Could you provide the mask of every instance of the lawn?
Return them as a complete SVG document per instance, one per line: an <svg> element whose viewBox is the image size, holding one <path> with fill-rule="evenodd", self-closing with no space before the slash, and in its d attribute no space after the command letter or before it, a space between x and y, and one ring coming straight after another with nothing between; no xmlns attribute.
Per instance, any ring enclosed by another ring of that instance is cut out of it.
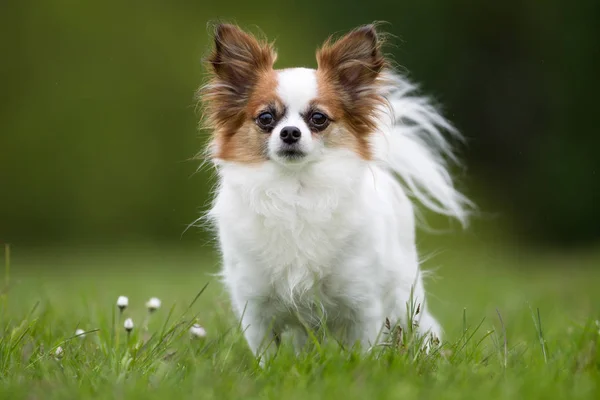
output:
<svg viewBox="0 0 600 400"><path fill-rule="evenodd" d="M0 357L0 397L14 399L134 399L195 398L230 399L273 398L290 400L307 398L348 399L475 398L546 399L600 398L600 286L600 250L565 252L523 249L487 235L466 234L440 237L421 243L424 254L433 254L423 265L435 273L428 283L432 309L447 331L440 349L424 355L406 327L402 338L365 356L331 343L314 347L297 358L285 339L277 358L262 371L249 352L218 281L211 275L218 270L218 259L208 251L156 246L125 246L118 248L81 248L23 249L13 245L8 286L2 290ZM150 315L144 302L154 295L162 300L161 308ZM206 329L206 338L192 338L189 328L195 322ZM129 296L129 305L121 316L116 304L119 295ZM135 326L129 336L123 327L124 318L132 318ZM81 337L74 337L77 328L89 332Z"/></svg>

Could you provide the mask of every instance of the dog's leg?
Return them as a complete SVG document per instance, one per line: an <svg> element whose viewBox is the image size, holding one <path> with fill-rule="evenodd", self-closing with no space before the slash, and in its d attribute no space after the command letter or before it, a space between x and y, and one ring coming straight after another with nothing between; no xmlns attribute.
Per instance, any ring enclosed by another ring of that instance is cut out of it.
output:
<svg viewBox="0 0 600 400"><path fill-rule="evenodd" d="M294 348L296 355L300 355L301 353L307 349L308 335L308 334L304 328L299 328L294 330L293 335L293 342Z"/></svg>
<svg viewBox="0 0 600 400"><path fill-rule="evenodd" d="M436 319L430 314L426 308L424 308L421 313L420 318L418 322L418 328L419 334L424 336L424 341L425 347L428 351L433 345L439 344L442 338L442 329L440 325Z"/></svg>
<svg viewBox="0 0 600 400"><path fill-rule="evenodd" d="M245 338L253 354L260 359L260 364L263 368L267 361L273 357L276 353L280 343L281 337L274 320L271 320L261 315L259 305L248 302L242 317L242 326Z"/></svg>
<svg viewBox="0 0 600 400"><path fill-rule="evenodd" d="M361 352L367 352L378 343L384 325L385 319L380 306L372 304L369 310L363 310L346 324L346 345L351 347L360 342Z"/></svg>

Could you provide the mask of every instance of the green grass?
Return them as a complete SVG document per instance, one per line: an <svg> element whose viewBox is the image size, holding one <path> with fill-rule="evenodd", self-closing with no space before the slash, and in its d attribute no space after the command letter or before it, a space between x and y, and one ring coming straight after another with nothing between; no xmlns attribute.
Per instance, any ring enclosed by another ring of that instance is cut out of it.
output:
<svg viewBox="0 0 600 400"><path fill-rule="evenodd" d="M474 236L454 239L442 237L440 248L447 249L424 264L437 272L429 282L432 309L447 332L440 350L424 355L408 334L401 345L382 347L366 356L330 343L296 357L285 339L277 357L262 371L249 352L219 283L210 274L217 270L217 259L202 253L179 250L142 247L118 250L50 249L42 250L13 248L8 285L1 285L0 398L21 399L132 399L197 398L229 399L276 398L287 399L322 398L330 399L411 398L502 399L600 398L600 326L600 251L561 254L548 251L532 252L509 246L492 246ZM148 314L143 304L151 295L161 298L163 306L149 318L147 331L142 326ZM209 333L205 339L191 339L188 329L197 320ZM121 317L115 304L118 295L129 296L130 305ZM136 325L130 338L122 328L123 318L132 317ZM77 327L91 332L82 337L73 337ZM55 356L58 345L63 349L62 357ZM435 248L426 242L424 248Z"/></svg>

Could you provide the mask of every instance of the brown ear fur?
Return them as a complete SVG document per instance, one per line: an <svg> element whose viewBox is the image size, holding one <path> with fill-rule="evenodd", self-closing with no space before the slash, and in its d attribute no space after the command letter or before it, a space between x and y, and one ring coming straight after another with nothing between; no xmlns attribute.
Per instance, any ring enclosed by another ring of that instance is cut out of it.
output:
<svg viewBox="0 0 600 400"><path fill-rule="evenodd" d="M318 71L319 79L324 87L330 87L338 97L345 115L344 119L350 124L350 128L358 135L369 133L375 128L374 114L376 107L385 100L377 92L377 79L383 70L387 67L387 63L381 51L381 42L375 29L374 25L367 25L355 29L336 41L330 37L317 52Z"/></svg>
<svg viewBox="0 0 600 400"><path fill-rule="evenodd" d="M204 104L208 125L224 134L232 134L244 123L244 111L253 90L261 77L270 72L276 59L276 54L271 44L257 40L255 37L230 24L220 24L215 27L214 36L214 47L207 60L212 75L208 83L200 92L200 96Z"/></svg>

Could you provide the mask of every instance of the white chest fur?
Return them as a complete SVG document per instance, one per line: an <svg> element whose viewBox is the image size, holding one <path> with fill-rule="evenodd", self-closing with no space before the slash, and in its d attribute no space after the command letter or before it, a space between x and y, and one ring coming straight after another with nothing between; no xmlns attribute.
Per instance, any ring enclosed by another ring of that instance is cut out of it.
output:
<svg viewBox="0 0 600 400"><path fill-rule="evenodd" d="M313 290L316 282L323 282L324 278L333 273L340 258L361 223L359 208L360 196L356 196L367 169L363 161L348 162L348 154L340 154L344 161L343 166L332 157L309 168L303 168L301 176L294 171L283 171L278 167L266 164L254 168L227 166L222 170L222 181L211 215L217 224L225 263L224 279L239 281L234 284L239 287L241 279L248 284L247 290L268 295L278 295L286 303L294 303L307 292Z"/></svg>
<svg viewBox="0 0 600 400"><path fill-rule="evenodd" d="M280 332L285 327L300 326L299 322L304 321L316 327L321 325L320 315L325 315L329 329L347 333L349 344L358 339L368 344L375 340L385 318L395 321L401 319L415 283L415 296L423 300L424 292L419 274L414 239L414 221L411 204L399 185L387 171L344 152L329 154L320 161L299 171L290 171L269 163L253 167L228 164L220 168L220 185L210 216L217 227L223 259L222 279L231 296L233 305L244 326L250 327L245 336L255 350L272 328ZM428 316L426 321L421 321L427 329L439 330L437 323Z"/></svg>

